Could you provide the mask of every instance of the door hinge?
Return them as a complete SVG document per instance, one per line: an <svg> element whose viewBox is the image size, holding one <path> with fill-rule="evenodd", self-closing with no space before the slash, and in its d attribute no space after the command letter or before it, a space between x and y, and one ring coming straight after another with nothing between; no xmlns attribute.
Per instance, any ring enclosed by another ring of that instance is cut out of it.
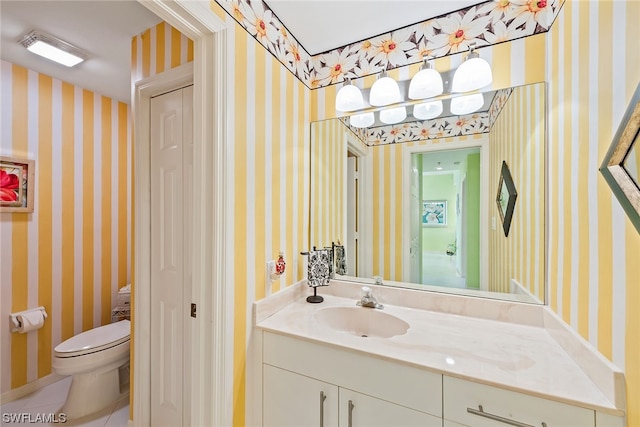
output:
<svg viewBox="0 0 640 427"><path fill-rule="evenodd" d="M197 308L195 303L191 303L191 317L196 318L196 310Z"/></svg>

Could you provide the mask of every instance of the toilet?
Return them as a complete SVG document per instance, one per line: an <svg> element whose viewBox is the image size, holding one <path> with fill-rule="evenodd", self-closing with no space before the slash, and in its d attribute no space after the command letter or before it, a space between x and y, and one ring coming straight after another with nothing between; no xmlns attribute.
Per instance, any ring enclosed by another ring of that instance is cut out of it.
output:
<svg viewBox="0 0 640 427"><path fill-rule="evenodd" d="M98 412L112 404L128 393L128 386L125 391L121 393L120 369L128 366L130 354L130 320L123 320L85 331L55 346L52 367L56 374L72 376L72 382L65 402L60 412L65 413L68 419L75 419Z"/></svg>

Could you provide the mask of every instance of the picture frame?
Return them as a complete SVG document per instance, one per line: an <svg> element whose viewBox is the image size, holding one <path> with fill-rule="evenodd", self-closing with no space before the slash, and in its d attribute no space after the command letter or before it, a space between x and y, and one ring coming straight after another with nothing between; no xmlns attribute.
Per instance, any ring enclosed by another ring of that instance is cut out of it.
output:
<svg viewBox="0 0 640 427"><path fill-rule="evenodd" d="M0 212L25 213L33 212L34 208L35 160L30 160L4 156L0 156Z"/></svg>
<svg viewBox="0 0 640 427"><path fill-rule="evenodd" d="M422 219L422 225L426 227L447 227L447 200L423 200Z"/></svg>
<svg viewBox="0 0 640 427"><path fill-rule="evenodd" d="M640 84L638 84L617 130L612 140L611 144L599 170L603 176L627 215L636 229L640 234L640 175L639 171L640 157Z"/></svg>
<svg viewBox="0 0 640 427"><path fill-rule="evenodd" d="M517 193L513 179L506 161L503 161L502 164L496 199L497 206L501 219L505 236L508 237L517 198Z"/></svg>

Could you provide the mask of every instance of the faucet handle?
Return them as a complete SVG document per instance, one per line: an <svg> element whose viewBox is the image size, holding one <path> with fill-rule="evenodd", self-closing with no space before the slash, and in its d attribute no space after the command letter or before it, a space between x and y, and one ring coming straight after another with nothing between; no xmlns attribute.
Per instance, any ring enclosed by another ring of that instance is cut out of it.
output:
<svg viewBox="0 0 640 427"><path fill-rule="evenodd" d="M371 288L367 286L363 286L361 289L363 294L363 297L366 298L371 298L372 296L372 292Z"/></svg>

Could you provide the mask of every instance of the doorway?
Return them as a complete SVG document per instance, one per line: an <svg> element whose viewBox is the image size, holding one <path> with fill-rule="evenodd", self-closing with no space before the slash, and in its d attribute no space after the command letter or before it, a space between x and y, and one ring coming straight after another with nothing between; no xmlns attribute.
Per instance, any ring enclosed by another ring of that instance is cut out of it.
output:
<svg viewBox="0 0 640 427"><path fill-rule="evenodd" d="M415 240L420 243L418 248L412 246L413 264L420 263L419 268L412 267L414 271L420 271L419 283L446 287L480 289L480 169L481 155L479 146L473 148L444 150L415 153L411 155L412 169L421 172L412 174L412 188L419 189L420 214L411 216L412 244Z"/></svg>

